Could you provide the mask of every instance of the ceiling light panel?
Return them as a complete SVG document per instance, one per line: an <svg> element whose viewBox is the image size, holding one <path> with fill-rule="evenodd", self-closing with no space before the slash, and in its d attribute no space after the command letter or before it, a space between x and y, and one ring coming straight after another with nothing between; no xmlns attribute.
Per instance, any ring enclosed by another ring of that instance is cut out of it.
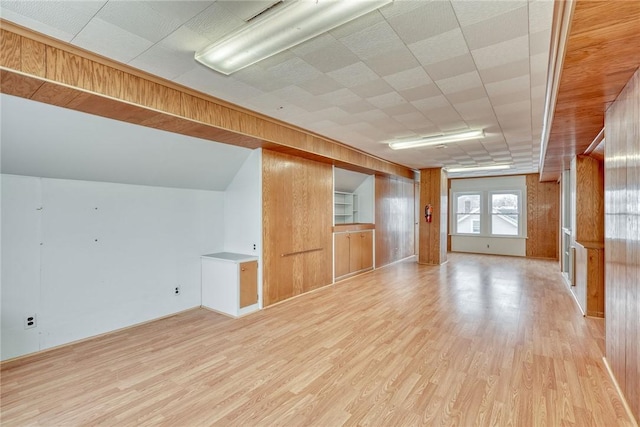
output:
<svg viewBox="0 0 640 427"><path fill-rule="evenodd" d="M197 52L194 58L199 62L223 74L227 75L281 52L346 23L391 2L391 0L347 1L313 0L302 0L284 4L260 16L240 30Z"/></svg>

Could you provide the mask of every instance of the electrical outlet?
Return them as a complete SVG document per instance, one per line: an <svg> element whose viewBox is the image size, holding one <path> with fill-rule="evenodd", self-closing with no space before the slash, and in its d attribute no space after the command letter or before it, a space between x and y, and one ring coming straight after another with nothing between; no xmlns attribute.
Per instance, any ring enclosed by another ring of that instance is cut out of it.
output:
<svg viewBox="0 0 640 427"><path fill-rule="evenodd" d="M255 252L256 248L256 244L253 244L253 249Z"/></svg>
<svg viewBox="0 0 640 427"><path fill-rule="evenodd" d="M176 286L174 289L174 295L176 295L176 296L180 294L180 286Z"/></svg>
<svg viewBox="0 0 640 427"><path fill-rule="evenodd" d="M25 316L24 321L24 329L28 329L35 328L37 325L37 319L35 314L31 314L33 315L29 315Z"/></svg>

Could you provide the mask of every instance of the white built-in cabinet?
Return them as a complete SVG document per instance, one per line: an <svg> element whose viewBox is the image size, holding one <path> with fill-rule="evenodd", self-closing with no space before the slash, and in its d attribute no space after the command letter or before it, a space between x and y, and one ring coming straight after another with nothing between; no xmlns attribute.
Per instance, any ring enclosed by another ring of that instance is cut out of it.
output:
<svg viewBox="0 0 640 427"><path fill-rule="evenodd" d="M226 252L202 255L201 260L201 268L202 272L201 287L202 306L221 313L236 317L255 311L259 309L258 298L258 257L249 255Z"/></svg>
<svg viewBox="0 0 640 427"><path fill-rule="evenodd" d="M357 223L358 221L358 194L336 191L334 194L334 224Z"/></svg>

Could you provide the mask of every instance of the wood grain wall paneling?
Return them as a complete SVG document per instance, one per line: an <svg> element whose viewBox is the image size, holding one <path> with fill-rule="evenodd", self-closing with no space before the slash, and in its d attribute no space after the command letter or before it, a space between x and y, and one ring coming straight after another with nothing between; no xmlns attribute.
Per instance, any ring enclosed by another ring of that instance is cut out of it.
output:
<svg viewBox="0 0 640 427"><path fill-rule="evenodd" d="M606 353L607 361L636 419L640 422L640 280L640 177L640 71L636 71L616 100L607 111L605 121L605 138L606 142L605 161L605 267Z"/></svg>
<svg viewBox="0 0 640 427"><path fill-rule="evenodd" d="M151 123L172 124L170 118L177 116L197 123L186 135L199 137L224 143L243 146L247 143L291 154L331 164L365 169L367 173L381 173L413 178L413 171L408 168L377 158L356 149L277 120L236 106L86 51L82 49L42 35L8 22L0 20L3 27L0 34L1 53L0 62L2 68L0 92L28 98L37 90L42 88L38 101L147 126ZM107 101L105 111L99 111L100 103L106 96L122 103L122 109L113 109ZM156 114L142 113L140 108L171 114L165 118L158 118ZM78 91L88 93L92 99L82 98L73 103ZM90 111L82 110L87 106L91 106ZM179 132L165 127L164 130ZM214 136L209 135L208 126Z"/></svg>
<svg viewBox="0 0 640 427"><path fill-rule="evenodd" d="M443 263L447 260L448 200L448 187L449 185L446 173L442 168L431 168L420 170L420 190L421 188L420 201L421 213L424 214L424 208L427 204L431 204L433 208L433 217L431 223L427 223L423 215L420 220L420 242L419 247L418 262L422 264L438 265Z"/></svg>
<svg viewBox="0 0 640 427"><path fill-rule="evenodd" d="M576 241L583 242L604 242L604 164L593 157L580 155L575 160L572 164L572 168L575 163L576 178L574 182L576 187L576 195L574 236Z"/></svg>
<svg viewBox="0 0 640 427"><path fill-rule="evenodd" d="M263 150L263 305L267 306L332 283L332 263L333 257L332 242L333 172L330 165L275 152Z"/></svg>
<svg viewBox="0 0 640 427"><path fill-rule="evenodd" d="M558 259L559 253L559 217L560 185L556 182L540 182L540 178L538 174L526 174L527 199L526 203L527 215L527 231L526 252L526 257L541 258Z"/></svg>
<svg viewBox="0 0 640 427"><path fill-rule="evenodd" d="M573 12L570 31L567 40L553 119L548 142L544 149L544 159L541 171L541 179L555 181L563 170L567 169L572 158L576 155L582 154L603 126L605 111L640 65L640 1L608 1L576 0ZM556 8L564 6L564 2L556 2Z"/></svg>
<svg viewBox="0 0 640 427"><path fill-rule="evenodd" d="M410 256L414 254L414 202L413 180L408 180L398 177L376 175L375 180L375 261L376 267L381 267Z"/></svg>

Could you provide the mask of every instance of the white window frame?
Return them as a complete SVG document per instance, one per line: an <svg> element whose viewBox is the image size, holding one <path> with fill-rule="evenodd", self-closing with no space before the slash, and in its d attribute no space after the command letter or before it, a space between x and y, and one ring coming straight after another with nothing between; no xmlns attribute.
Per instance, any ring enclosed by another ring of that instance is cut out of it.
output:
<svg viewBox="0 0 640 427"><path fill-rule="evenodd" d="M453 204L452 208L453 218L452 225L453 223L453 234L463 235L468 236L479 236L483 235L483 223L484 199L482 191L466 191L462 192L457 192L453 193ZM459 215L457 208L457 200L459 196L468 196L471 195L479 195L480 206L479 211L477 214L479 216L480 224L480 229L479 233L467 232L462 232L458 231L458 219Z"/></svg>
<svg viewBox="0 0 640 427"><path fill-rule="evenodd" d="M522 210L523 206L522 199L522 192L519 190L505 190L501 189L499 190L492 190L487 192L487 207L489 231L489 235L492 237L523 237L523 219ZM517 234L502 234L494 233L493 226L493 216L497 214L492 213L493 203L493 195L499 195L502 194L511 194L516 195L518 199L517 203L518 207L518 225Z"/></svg>

